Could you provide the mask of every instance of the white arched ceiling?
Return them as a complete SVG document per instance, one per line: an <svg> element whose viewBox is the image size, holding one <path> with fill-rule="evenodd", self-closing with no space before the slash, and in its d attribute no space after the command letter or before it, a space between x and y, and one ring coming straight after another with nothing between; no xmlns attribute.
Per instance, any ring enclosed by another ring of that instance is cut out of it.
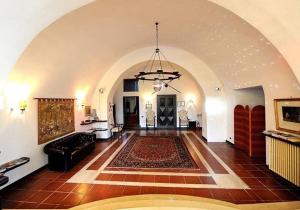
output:
<svg viewBox="0 0 300 210"><path fill-rule="evenodd" d="M33 38L44 28L63 15L95 0L75 0L71 1L49 0L29 0L24 3L17 0L0 1L0 26L1 30L0 37L0 89L3 85L9 72L12 68L20 55ZM292 68L299 81L300 79L300 61L297 55L300 44L300 14L300 2L297 0L278 0L275 2L271 0L242 0L238 1L234 0L209 0L224 7L232 11L254 26L274 44L284 56Z"/></svg>
<svg viewBox="0 0 300 210"><path fill-rule="evenodd" d="M300 82L300 66L299 53L298 53L300 45L300 0L275 0L277 1L269 0L242 0L238 1L234 0L209 0L224 7L225 8L230 10L248 22L260 31L283 55L288 62L297 78Z"/></svg>
<svg viewBox="0 0 300 210"><path fill-rule="evenodd" d="M266 38L248 23L231 12L211 2L195 0L183 1L179 0L153 1L141 1L101 0L90 4L63 17L44 30L35 38L19 60L11 76L12 80L34 81L40 92L49 91L48 86L54 86L59 81L65 81L51 90L50 95L56 96L73 94L74 88L86 86L92 89L103 74L114 62L124 55L137 49L152 45L154 41L154 18L161 21L160 43L188 51L203 60L220 78L228 88L238 88L263 84L271 87L276 86L281 87L289 83L294 89L298 90L299 86L284 58Z"/></svg>
<svg viewBox="0 0 300 210"><path fill-rule="evenodd" d="M11 70L21 54L38 33L62 16L69 12L93 1L94 0L74 0L70 1L52 0L28 0L24 1L16 0L10 0L8 1L4 0L0 2L0 90L4 83L10 70Z"/></svg>

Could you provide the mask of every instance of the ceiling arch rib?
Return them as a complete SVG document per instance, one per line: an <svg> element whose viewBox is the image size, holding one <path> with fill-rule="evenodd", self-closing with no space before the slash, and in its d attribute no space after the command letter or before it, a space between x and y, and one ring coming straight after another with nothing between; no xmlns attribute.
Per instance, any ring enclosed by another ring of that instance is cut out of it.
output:
<svg viewBox="0 0 300 210"><path fill-rule="evenodd" d="M0 87L2 86L9 72L22 52L34 37L44 28L63 15L82 6L93 2L93 0L78 0L63 2L56 0L43 0L38 2L33 0L22 5L16 0L4 1L0 3L0 16L4 16L0 20L0 25L3 30L0 36L0 43L1 47L0 52L1 76ZM286 0L277 0L275 5L272 0L244 0L237 3L235 0L221 1L223 0L209 0L232 11L249 22L261 31L275 45L288 61L299 81L300 75L300 62L297 56L298 49L300 48L300 25L299 18L300 2L296 0L284 1ZM274 27L278 27L278 25L284 25L284 30L280 30L280 35L273 33ZM258 15L259 9L264 11ZM266 11L268 11L268 16Z"/></svg>
<svg viewBox="0 0 300 210"><path fill-rule="evenodd" d="M232 89L264 84L269 85L275 80L281 87L285 84L294 85L294 88L299 88L290 68L284 58L270 42L258 31L238 16L222 7L208 1L190 0L183 5L181 0L165 0L163 4L159 1L154 2L133 0L129 2L117 0L103 0L97 1L70 13L49 26L36 37L28 47L19 60L12 73L11 79L18 78L34 80L39 82L37 86L39 92L44 92L50 86L55 86L57 81L64 80L61 88L57 89L53 88L49 94L57 96L57 94L72 95L74 91L72 88L88 84L91 90L108 68L121 57L135 50L154 44L154 38L153 17L157 17L161 21L160 42L165 45L185 50L193 54L202 60L215 72L225 85ZM143 11L139 8L149 8ZM174 19L174 13L179 17ZM185 15L188 10L190 15ZM168 52L164 53L168 56Z"/></svg>

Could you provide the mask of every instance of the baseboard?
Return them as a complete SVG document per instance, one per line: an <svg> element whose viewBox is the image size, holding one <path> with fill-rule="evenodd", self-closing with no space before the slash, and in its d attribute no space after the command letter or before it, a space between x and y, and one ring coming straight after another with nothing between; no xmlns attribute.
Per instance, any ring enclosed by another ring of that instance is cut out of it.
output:
<svg viewBox="0 0 300 210"><path fill-rule="evenodd" d="M4 191L8 190L12 188L15 188L13 187L23 181L30 176L34 175L35 174L48 167L48 164L47 164L41 167L26 175L20 179L6 186L0 190L0 194L1 193Z"/></svg>
<svg viewBox="0 0 300 210"><path fill-rule="evenodd" d="M203 140L207 142L207 140L203 135L201 136Z"/></svg>
<svg viewBox="0 0 300 210"><path fill-rule="evenodd" d="M226 139L226 143L227 143L233 146L234 144L231 142L227 140Z"/></svg>

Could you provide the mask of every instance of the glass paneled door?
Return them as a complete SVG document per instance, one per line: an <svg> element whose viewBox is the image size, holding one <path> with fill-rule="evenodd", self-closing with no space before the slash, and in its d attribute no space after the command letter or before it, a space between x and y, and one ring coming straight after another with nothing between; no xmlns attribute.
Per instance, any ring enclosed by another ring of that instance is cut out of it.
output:
<svg viewBox="0 0 300 210"><path fill-rule="evenodd" d="M163 128L175 128L176 126L176 95L158 95L157 98L157 117L158 127Z"/></svg>

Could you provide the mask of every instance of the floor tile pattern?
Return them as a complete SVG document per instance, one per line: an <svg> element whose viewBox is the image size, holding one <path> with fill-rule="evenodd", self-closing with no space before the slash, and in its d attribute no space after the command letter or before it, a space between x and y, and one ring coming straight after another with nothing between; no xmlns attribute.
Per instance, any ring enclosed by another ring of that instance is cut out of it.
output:
<svg viewBox="0 0 300 210"><path fill-rule="evenodd" d="M101 184L67 183L68 180L107 147L113 143L109 141L97 142L96 150L89 156L80 162L78 165L67 172L53 172L45 168L30 176L1 191L1 195L3 199L3 208L69 208L81 204L107 198L117 197L125 195L150 194L175 194L190 195L218 199L235 203L253 203L300 200L300 189L271 172L264 164L264 159L252 159L228 143L207 143L208 147L216 153L250 188L248 189L229 189L195 188L161 187L137 186L111 185ZM102 180L126 180L130 182L155 182L159 183L163 182L196 183L207 183L214 182L213 178L209 176L185 176L163 175L146 175L102 173L96 178ZM152 135L156 133L159 135L178 134L178 131L164 130L160 131L139 131L139 135ZM212 159L210 164L214 165L213 157L209 154L202 153L206 159ZM214 169L216 173L224 170L216 163ZM197 148L201 149L201 145L194 143ZM97 163L96 168L101 164ZM196 133L201 136L200 132Z"/></svg>

